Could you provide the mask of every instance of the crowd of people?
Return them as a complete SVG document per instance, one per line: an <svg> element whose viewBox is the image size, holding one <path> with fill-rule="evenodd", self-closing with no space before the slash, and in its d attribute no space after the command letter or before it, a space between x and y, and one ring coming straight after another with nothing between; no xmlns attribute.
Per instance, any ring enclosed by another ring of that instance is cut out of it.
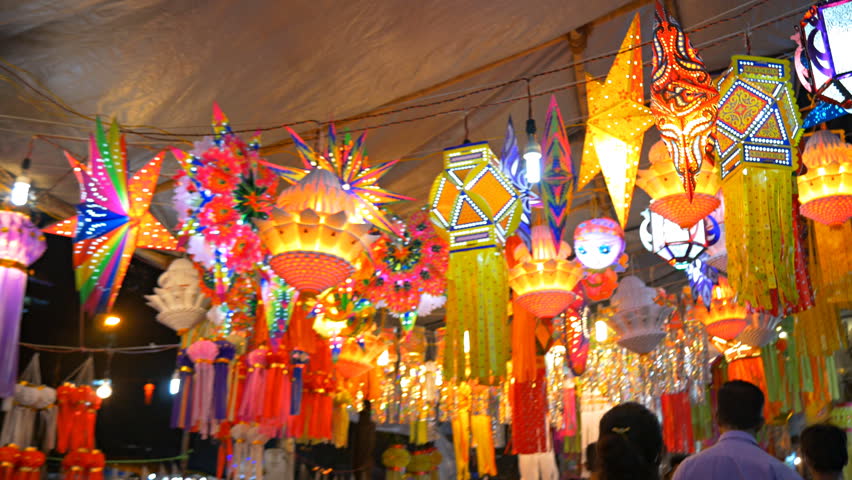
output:
<svg viewBox="0 0 852 480"><path fill-rule="evenodd" d="M830 424L815 424L804 429L800 436L800 448L803 464L800 472L764 451L758 443L757 437L765 422L763 417L764 395L758 387L745 381L732 381L724 384L718 392L716 418L721 435L715 444L695 455L665 454L661 425L655 414L640 404L629 402L614 407L601 418L599 440L587 447L585 468L591 472L591 480L742 480L802 480L803 476L811 480L838 480L843 478L843 470L848 461L846 432ZM667 465L661 467L665 456Z"/></svg>

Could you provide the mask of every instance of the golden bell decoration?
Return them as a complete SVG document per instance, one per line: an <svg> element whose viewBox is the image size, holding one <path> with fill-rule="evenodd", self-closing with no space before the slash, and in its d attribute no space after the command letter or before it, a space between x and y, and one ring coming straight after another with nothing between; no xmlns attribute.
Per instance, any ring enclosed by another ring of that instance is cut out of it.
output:
<svg viewBox="0 0 852 480"><path fill-rule="evenodd" d="M677 224L683 228L690 228L715 210L720 205L720 200L716 195L720 188L721 181L717 165L708 165L701 169L695 176L695 189L691 202L688 194L683 189L681 179L677 172L664 142L659 141L650 148L649 157L651 164L649 169L639 171L639 177L636 182L652 199L650 210Z"/></svg>
<svg viewBox="0 0 852 480"><path fill-rule="evenodd" d="M272 254L270 265L275 273L284 279L288 284L302 292L318 293L343 281L355 272L361 256L373 239L368 234L371 228L357 212L357 208L352 197L346 194L335 176L329 171L317 169L312 171L296 184L282 192L277 201L277 206L267 220L255 220L263 242Z"/></svg>
<svg viewBox="0 0 852 480"><path fill-rule="evenodd" d="M514 254L517 264L509 271L509 284L517 295L517 300L527 311L540 318L551 318L562 312L577 298L573 290L582 276L582 268L577 262L566 260L571 253L571 247L564 241L560 242L558 252L554 245L548 227L543 225L537 225L532 228L532 252L522 243L515 249Z"/></svg>
<svg viewBox="0 0 852 480"><path fill-rule="evenodd" d="M704 324L708 335L728 341L736 339L748 324L746 318L748 314L746 308L737 303L733 289L729 286L725 278L719 278L719 284L713 289L713 297L709 310L702 306L695 307L695 316Z"/></svg>
<svg viewBox="0 0 852 480"><path fill-rule="evenodd" d="M797 178L799 191L800 211L804 216L827 225L840 225L852 217L852 146L843 140L843 133L823 130L814 133L806 144L802 159L807 168L807 172Z"/></svg>
<svg viewBox="0 0 852 480"><path fill-rule="evenodd" d="M673 311L672 308L660 305L655 301L656 291L652 288L647 286L638 276L627 276L620 281L617 289L612 298L612 302L615 312L607 322L618 334L617 343L622 347L639 354L647 354L654 350L666 335L665 327L666 322Z"/></svg>

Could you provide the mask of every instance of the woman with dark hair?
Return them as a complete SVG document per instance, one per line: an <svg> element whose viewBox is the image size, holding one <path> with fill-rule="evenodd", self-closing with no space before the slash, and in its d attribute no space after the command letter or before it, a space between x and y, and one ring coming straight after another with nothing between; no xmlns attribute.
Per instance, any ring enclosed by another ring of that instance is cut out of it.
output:
<svg viewBox="0 0 852 480"><path fill-rule="evenodd" d="M611 409L601 418L599 438L597 442L596 480L659 480L659 465L662 457L663 443L661 427L658 419L652 412L640 404L631 402L621 404Z"/></svg>

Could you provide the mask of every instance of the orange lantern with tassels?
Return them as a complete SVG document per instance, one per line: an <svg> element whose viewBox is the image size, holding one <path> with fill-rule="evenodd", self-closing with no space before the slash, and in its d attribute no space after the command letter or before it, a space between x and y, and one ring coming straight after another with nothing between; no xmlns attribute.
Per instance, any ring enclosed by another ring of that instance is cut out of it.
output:
<svg viewBox="0 0 852 480"><path fill-rule="evenodd" d="M41 476L41 469L46 461L46 455L38 450L34 447L27 447L21 452L15 474L14 480L38 480Z"/></svg>
<svg viewBox="0 0 852 480"><path fill-rule="evenodd" d="M0 480L11 480L16 466L20 457L20 451L17 445L13 444L9 444L4 446L0 447Z"/></svg>
<svg viewBox="0 0 852 480"><path fill-rule="evenodd" d="M650 148L649 157L651 165L649 169L639 171L639 177L636 182L652 199L650 210L677 224L683 228L690 228L715 210L720 204L720 200L716 195L720 188L720 180L718 166L711 164L704 167L695 176L695 188L691 201L688 193L683 190L680 177L677 172L664 142L660 140Z"/></svg>
<svg viewBox="0 0 852 480"><path fill-rule="evenodd" d="M814 133L808 141L802 155L802 160L807 168L806 172L797 178L799 191L800 211L802 215L827 225L840 225L852 217L852 146L844 141L842 130L839 135L835 132L823 130Z"/></svg>
<svg viewBox="0 0 852 480"><path fill-rule="evenodd" d="M695 316L703 323L708 334L724 340L734 340L747 326L747 313L746 308L738 304L735 297L735 293L724 277L720 277L718 286L714 287L712 300L709 309L700 306L695 309Z"/></svg>

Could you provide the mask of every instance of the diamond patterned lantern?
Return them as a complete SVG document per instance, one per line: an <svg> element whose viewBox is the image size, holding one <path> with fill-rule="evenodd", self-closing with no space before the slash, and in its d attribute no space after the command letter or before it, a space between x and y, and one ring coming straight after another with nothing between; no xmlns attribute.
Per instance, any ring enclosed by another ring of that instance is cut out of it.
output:
<svg viewBox="0 0 852 480"><path fill-rule="evenodd" d="M827 225L840 225L852 217L852 146L844 141L837 133L823 130L815 132L807 142L801 159L807 168L807 172L797 178L799 190L800 211L802 215Z"/></svg>
<svg viewBox="0 0 852 480"><path fill-rule="evenodd" d="M646 286L642 280L635 276L627 276L620 281L617 289L612 298L612 302L615 312L608 322L618 335L617 343L623 347L638 354L647 354L654 350L666 335L665 324L674 309L660 305L655 302L656 293L655 289Z"/></svg>
<svg viewBox="0 0 852 480"><path fill-rule="evenodd" d="M852 1L848 0L825 1L811 7L806 13L800 23L801 45L806 56L808 65L801 73L805 76L810 90L821 100L847 108L852 107L852 54L847 46L852 38Z"/></svg>
<svg viewBox="0 0 852 480"><path fill-rule="evenodd" d="M719 233L718 224L712 217L708 217L687 229L646 208L642 213L643 221L640 227L640 237L645 248L649 251L658 255L674 267L681 270L685 269L706 250L708 246L713 244L717 241Z"/></svg>

